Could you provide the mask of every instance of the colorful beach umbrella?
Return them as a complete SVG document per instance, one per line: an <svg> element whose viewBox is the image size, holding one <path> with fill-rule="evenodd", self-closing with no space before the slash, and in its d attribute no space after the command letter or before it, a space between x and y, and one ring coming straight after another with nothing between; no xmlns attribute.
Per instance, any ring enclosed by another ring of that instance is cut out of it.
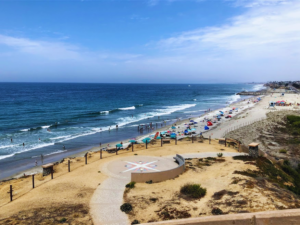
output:
<svg viewBox="0 0 300 225"><path fill-rule="evenodd" d="M136 143L136 140L131 140L128 142L132 143Z"/></svg>

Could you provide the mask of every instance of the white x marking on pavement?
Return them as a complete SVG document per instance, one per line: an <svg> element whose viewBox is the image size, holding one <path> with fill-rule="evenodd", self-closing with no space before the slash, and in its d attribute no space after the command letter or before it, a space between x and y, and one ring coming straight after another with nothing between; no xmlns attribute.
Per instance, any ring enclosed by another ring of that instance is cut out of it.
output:
<svg viewBox="0 0 300 225"><path fill-rule="evenodd" d="M149 162L144 164L140 164L131 162L124 161L127 163L132 164L130 165L134 165L136 166L125 171L123 171L123 173L133 170L140 168L152 170L156 171L160 171L161 170L157 170L153 168L146 166L156 162L158 161Z"/></svg>

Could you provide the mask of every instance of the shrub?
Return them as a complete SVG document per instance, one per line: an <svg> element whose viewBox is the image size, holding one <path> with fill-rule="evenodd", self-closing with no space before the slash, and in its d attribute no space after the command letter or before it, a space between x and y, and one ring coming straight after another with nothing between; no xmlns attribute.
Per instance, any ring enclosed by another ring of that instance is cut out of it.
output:
<svg viewBox="0 0 300 225"><path fill-rule="evenodd" d="M214 207L211 212L213 215L222 215L223 213L224 212L220 209L216 207Z"/></svg>
<svg viewBox="0 0 300 225"><path fill-rule="evenodd" d="M181 193L190 197L195 198L200 198L206 195L206 189L201 187L202 186L198 184L194 184L189 183L185 184L185 185L181 187L180 192Z"/></svg>
<svg viewBox="0 0 300 225"><path fill-rule="evenodd" d="M124 203L123 206L122 204L120 208L122 212L128 213L132 211L132 209L133 209L131 204L129 203Z"/></svg>
<svg viewBox="0 0 300 225"><path fill-rule="evenodd" d="M61 223L64 223L68 220L66 218L62 218L58 221Z"/></svg>
<svg viewBox="0 0 300 225"><path fill-rule="evenodd" d="M223 155L223 153L217 153L218 158L219 157L222 157Z"/></svg>
<svg viewBox="0 0 300 225"><path fill-rule="evenodd" d="M286 154L287 152L287 150L283 149L279 150L279 153L283 153Z"/></svg>
<svg viewBox="0 0 300 225"><path fill-rule="evenodd" d="M129 188L131 189L135 187L136 182L133 181L127 184L126 185L126 186L124 187Z"/></svg>
<svg viewBox="0 0 300 225"><path fill-rule="evenodd" d="M300 120L300 116L288 115L287 118L288 122L292 124L296 122L299 122Z"/></svg>

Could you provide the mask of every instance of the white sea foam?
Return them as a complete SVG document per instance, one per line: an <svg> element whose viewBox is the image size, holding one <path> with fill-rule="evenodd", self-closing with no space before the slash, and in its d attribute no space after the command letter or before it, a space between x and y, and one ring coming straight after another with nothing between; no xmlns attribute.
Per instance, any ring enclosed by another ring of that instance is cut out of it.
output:
<svg viewBox="0 0 300 225"><path fill-rule="evenodd" d="M197 99L194 99L192 100L197 101Z"/></svg>
<svg viewBox="0 0 300 225"><path fill-rule="evenodd" d="M119 108L119 110L134 110L135 108L135 106L130 106L132 107Z"/></svg>
<svg viewBox="0 0 300 225"><path fill-rule="evenodd" d="M68 151L66 150L58 150L60 151L51 152L53 153L46 154L43 156L47 156L60 153Z"/></svg>
<svg viewBox="0 0 300 225"><path fill-rule="evenodd" d="M54 143L41 143L43 144L39 144L33 145L28 148L27 149L25 145L25 148L23 150L18 152L18 154L24 152L26 152L37 149L49 146L54 145Z"/></svg>
<svg viewBox="0 0 300 225"><path fill-rule="evenodd" d="M11 155L3 155L1 156L0 154L0 160L3 159L14 156L14 154L9 154Z"/></svg>
<svg viewBox="0 0 300 225"><path fill-rule="evenodd" d="M61 139L71 137L71 135L65 135L67 136L62 136L51 138L49 139L54 140Z"/></svg>
<svg viewBox="0 0 300 225"><path fill-rule="evenodd" d="M182 104L184 105L170 106L165 107L167 108L161 109L157 109L156 111L143 114L140 114L134 117L128 117L120 118L118 119L119 123L118 122L119 127L122 126L135 122L149 118L154 118L152 117L167 115L173 113L173 112L196 106L196 104Z"/></svg>
<svg viewBox="0 0 300 225"><path fill-rule="evenodd" d="M228 103L231 104L237 101L241 98L240 95L232 95L228 97Z"/></svg>
<svg viewBox="0 0 300 225"><path fill-rule="evenodd" d="M46 125L48 126L42 126L43 129L49 128L51 125Z"/></svg>
<svg viewBox="0 0 300 225"><path fill-rule="evenodd" d="M6 145L4 146L0 146L0 149L11 148L15 146L18 146L16 145Z"/></svg>
<svg viewBox="0 0 300 225"><path fill-rule="evenodd" d="M256 84L258 85L254 85L253 89L252 87L253 91L258 91L264 89L265 89L267 88L262 85L264 84Z"/></svg>
<svg viewBox="0 0 300 225"><path fill-rule="evenodd" d="M109 111L100 111L100 114L109 114Z"/></svg>
<svg viewBox="0 0 300 225"><path fill-rule="evenodd" d="M23 129L19 131L25 132L30 130L29 127L28 129Z"/></svg>

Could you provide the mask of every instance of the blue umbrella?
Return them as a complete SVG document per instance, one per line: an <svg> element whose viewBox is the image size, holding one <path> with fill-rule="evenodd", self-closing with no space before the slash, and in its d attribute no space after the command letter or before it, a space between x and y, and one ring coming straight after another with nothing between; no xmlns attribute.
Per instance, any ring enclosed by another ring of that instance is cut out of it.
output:
<svg viewBox="0 0 300 225"><path fill-rule="evenodd" d="M161 137L159 136L155 139L161 139Z"/></svg>
<svg viewBox="0 0 300 225"><path fill-rule="evenodd" d="M172 126L172 129L176 129L176 127L174 126Z"/></svg>
<svg viewBox="0 0 300 225"><path fill-rule="evenodd" d="M122 147L124 145L120 144L117 144L116 147Z"/></svg>
<svg viewBox="0 0 300 225"><path fill-rule="evenodd" d="M194 124L199 124L196 122L194 122Z"/></svg>
<svg viewBox="0 0 300 225"><path fill-rule="evenodd" d="M176 135L176 133L171 133L171 135Z"/></svg>
<svg viewBox="0 0 300 225"><path fill-rule="evenodd" d="M218 111L222 114L224 114L224 112L220 111Z"/></svg>
<svg viewBox="0 0 300 225"><path fill-rule="evenodd" d="M194 120L190 120L190 122L194 122Z"/></svg>
<svg viewBox="0 0 300 225"><path fill-rule="evenodd" d="M197 129L193 128L192 127L191 131L195 131Z"/></svg>
<svg viewBox="0 0 300 225"><path fill-rule="evenodd" d="M132 143L136 143L136 140L131 140L128 142Z"/></svg>
<svg viewBox="0 0 300 225"><path fill-rule="evenodd" d="M207 126L205 126L205 130L209 130L209 127Z"/></svg>
<svg viewBox="0 0 300 225"><path fill-rule="evenodd" d="M151 139L152 138L146 138L142 140L144 143L149 143Z"/></svg>

